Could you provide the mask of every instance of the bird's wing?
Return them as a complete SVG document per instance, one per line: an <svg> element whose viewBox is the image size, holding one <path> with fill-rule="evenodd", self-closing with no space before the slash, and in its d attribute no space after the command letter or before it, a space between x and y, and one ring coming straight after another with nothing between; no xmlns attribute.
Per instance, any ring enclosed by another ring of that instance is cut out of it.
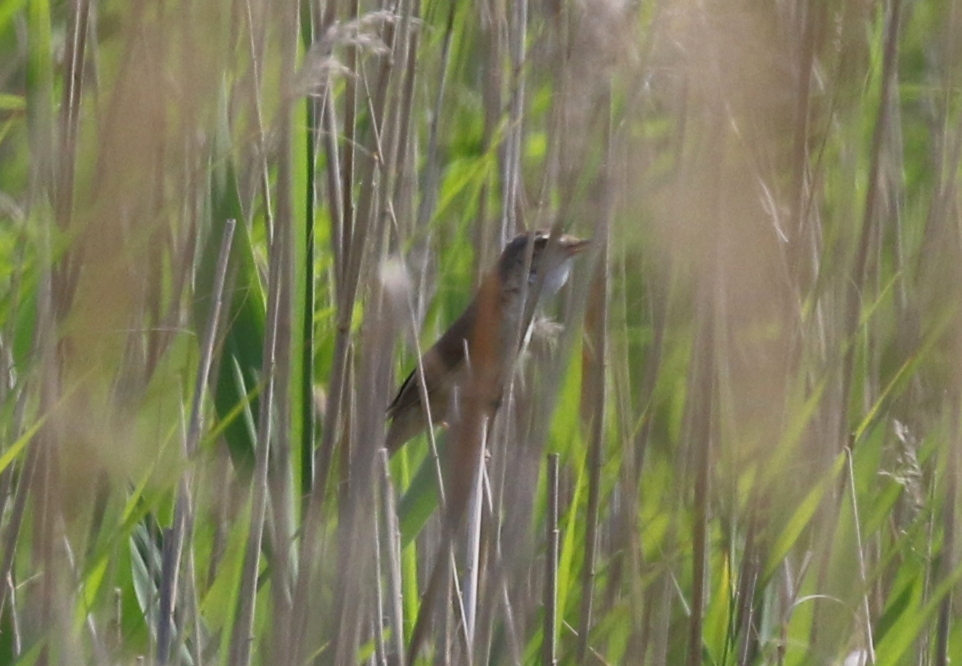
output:
<svg viewBox="0 0 962 666"><path fill-rule="evenodd" d="M406 407L420 402L420 390L418 384L418 370L416 367L407 377L402 384L393 400L387 409L387 418L392 419L402 410Z"/></svg>
<svg viewBox="0 0 962 666"><path fill-rule="evenodd" d="M458 319L422 357L422 361L429 396L433 395L447 387L460 372L465 358L465 341L469 339L470 332L473 328L476 309L475 303L471 303ZM387 417L391 419L408 407L420 404L421 398L418 368L415 368L407 377L400 387L394 399L387 409Z"/></svg>

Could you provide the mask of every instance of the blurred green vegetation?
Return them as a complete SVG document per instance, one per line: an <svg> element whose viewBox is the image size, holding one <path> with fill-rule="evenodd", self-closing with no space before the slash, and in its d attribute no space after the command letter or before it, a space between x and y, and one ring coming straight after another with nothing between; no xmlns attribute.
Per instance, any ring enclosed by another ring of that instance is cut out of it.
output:
<svg viewBox="0 0 962 666"><path fill-rule="evenodd" d="M962 6L957 0L660 2L547 0L435 0L262 2L0 0L0 663L397 664L415 650L418 664L944 664L962 660L958 526L962 392L962 242L959 189L962 154ZM515 232L550 226L594 240L565 290L542 309L564 329L529 343L489 430L479 510L460 517L438 504L438 475L476 488L476 470L451 469L443 452L461 444L439 427L437 463L428 437L418 437L390 462L381 456L386 405L421 353L455 320ZM558 493L549 496L548 455L558 454Z"/></svg>

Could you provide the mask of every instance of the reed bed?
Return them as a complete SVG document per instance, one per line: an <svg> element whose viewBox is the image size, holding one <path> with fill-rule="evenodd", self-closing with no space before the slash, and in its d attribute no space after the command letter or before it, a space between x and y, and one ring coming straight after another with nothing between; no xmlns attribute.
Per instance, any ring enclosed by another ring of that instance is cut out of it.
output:
<svg viewBox="0 0 962 666"><path fill-rule="evenodd" d="M0 22L0 664L362 664L941 665L962 662L959 535L962 416L962 95L962 5L956 0L853 2L833 0L510 0L207 0L1 0ZM390 458L384 453L385 408L420 355L459 314L508 239L535 227L593 238L566 288L537 314L547 318L520 356L495 418L480 431L435 429ZM449 464L467 436L486 438L475 464Z"/></svg>

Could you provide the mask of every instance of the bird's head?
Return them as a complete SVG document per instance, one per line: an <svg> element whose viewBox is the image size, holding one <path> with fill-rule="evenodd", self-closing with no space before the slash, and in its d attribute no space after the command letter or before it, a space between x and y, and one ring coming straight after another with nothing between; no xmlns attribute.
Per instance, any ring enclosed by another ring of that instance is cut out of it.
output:
<svg viewBox="0 0 962 666"><path fill-rule="evenodd" d="M550 232L538 230L520 234L510 241L501 254L498 265L498 270L504 291L519 291L526 278L529 287L533 287L537 282L541 273L545 273L542 295L549 295L557 292L566 282L570 272L573 257L587 248L590 241L565 234L561 235L553 245L549 243ZM525 276L526 259L529 245L531 245L531 258L529 270Z"/></svg>

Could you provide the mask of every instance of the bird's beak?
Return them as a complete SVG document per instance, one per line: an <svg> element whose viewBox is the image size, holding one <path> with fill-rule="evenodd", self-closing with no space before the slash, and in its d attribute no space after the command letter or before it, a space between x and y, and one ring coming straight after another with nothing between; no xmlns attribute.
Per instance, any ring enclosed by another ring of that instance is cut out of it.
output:
<svg viewBox="0 0 962 666"><path fill-rule="evenodd" d="M589 239L580 239L573 236L565 235L560 240L561 247L566 255L570 257L575 255L585 250L592 241Z"/></svg>

